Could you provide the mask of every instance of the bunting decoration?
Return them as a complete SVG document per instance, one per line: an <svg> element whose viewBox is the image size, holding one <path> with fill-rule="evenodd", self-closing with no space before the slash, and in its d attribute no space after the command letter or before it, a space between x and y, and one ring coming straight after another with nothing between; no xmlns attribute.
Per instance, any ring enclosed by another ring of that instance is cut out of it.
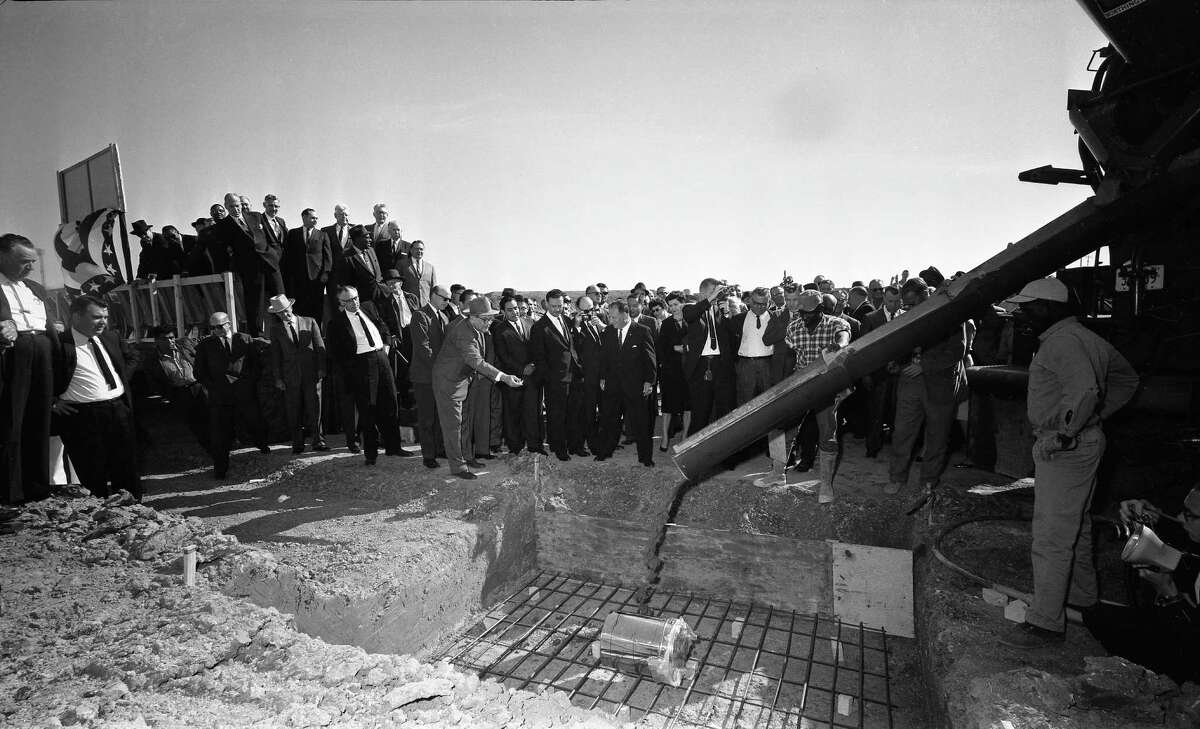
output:
<svg viewBox="0 0 1200 729"><path fill-rule="evenodd" d="M61 260L66 287L74 292L97 296L102 296L114 288L124 283L120 269L113 234L119 219L119 211L111 208L102 208L88 214L81 222L62 224L55 235L55 249Z"/></svg>

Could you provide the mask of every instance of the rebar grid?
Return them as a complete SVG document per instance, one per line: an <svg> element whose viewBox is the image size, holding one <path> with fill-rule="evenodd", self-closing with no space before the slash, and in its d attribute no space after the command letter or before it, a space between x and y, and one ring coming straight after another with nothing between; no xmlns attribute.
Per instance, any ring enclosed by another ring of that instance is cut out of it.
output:
<svg viewBox="0 0 1200 729"><path fill-rule="evenodd" d="M834 727L852 729L892 728L887 635L883 630L845 624L836 619L729 600L659 591L647 606L652 616L683 617L699 636L688 664L692 674L679 688L656 682L634 665L608 666L595 659L590 648L609 612L633 612L636 588L590 582L559 573L540 573L466 630L439 657L486 677L492 676L515 688L550 687L565 691L575 705L608 712L619 719L656 727L760 727L767 729Z"/></svg>

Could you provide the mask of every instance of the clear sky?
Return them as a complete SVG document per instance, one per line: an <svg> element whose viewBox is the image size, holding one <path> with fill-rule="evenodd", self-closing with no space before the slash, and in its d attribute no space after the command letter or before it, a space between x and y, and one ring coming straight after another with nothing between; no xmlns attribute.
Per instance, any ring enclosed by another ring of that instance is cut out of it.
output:
<svg viewBox="0 0 1200 729"><path fill-rule="evenodd" d="M1077 167L1076 142L1065 111L1066 89L1090 86L1089 53L1106 41L1070 0L965 0L591 3L157 2L4 3L0 10L0 231L21 232L51 251L45 278L52 287L61 281L51 246L59 215L55 173L115 141L120 148L129 218L186 227L227 191L245 192L258 205L265 193L278 194L290 225L311 205L328 225L335 201L349 204L355 222L369 222L372 203L386 201L409 239L422 238L442 280L482 289L580 289L589 282L695 288L709 274L748 285L777 283L784 269L805 281L820 272L844 283L937 265L945 272L970 268L1086 197L1087 187L1018 184L1016 172L1045 163Z"/></svg>

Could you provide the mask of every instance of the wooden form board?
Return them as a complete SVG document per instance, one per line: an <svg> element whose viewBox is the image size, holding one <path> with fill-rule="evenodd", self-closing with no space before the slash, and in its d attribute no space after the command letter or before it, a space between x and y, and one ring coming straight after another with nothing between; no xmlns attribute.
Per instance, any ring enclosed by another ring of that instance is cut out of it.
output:
<svg viewBox="0 0 1200 729"><path fill-rule="evenodd" d="M844 622L885 629L888 633L910 638L915 637L913 590L912 551L830 541L834 614Z"/></svg>

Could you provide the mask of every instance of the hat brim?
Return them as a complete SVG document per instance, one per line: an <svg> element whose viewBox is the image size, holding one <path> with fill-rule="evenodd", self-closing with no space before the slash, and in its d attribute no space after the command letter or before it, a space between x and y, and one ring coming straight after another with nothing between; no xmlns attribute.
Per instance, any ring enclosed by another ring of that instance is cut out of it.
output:
<svg viewBox="0 0 1200 729"><path fill-rule="evenodd" d="M289 310L294 307L295 299L289 298L287 307L281 308L276 308L274 304L269 306L267 312L272 314L276 313L280 313Z"/></svg>

